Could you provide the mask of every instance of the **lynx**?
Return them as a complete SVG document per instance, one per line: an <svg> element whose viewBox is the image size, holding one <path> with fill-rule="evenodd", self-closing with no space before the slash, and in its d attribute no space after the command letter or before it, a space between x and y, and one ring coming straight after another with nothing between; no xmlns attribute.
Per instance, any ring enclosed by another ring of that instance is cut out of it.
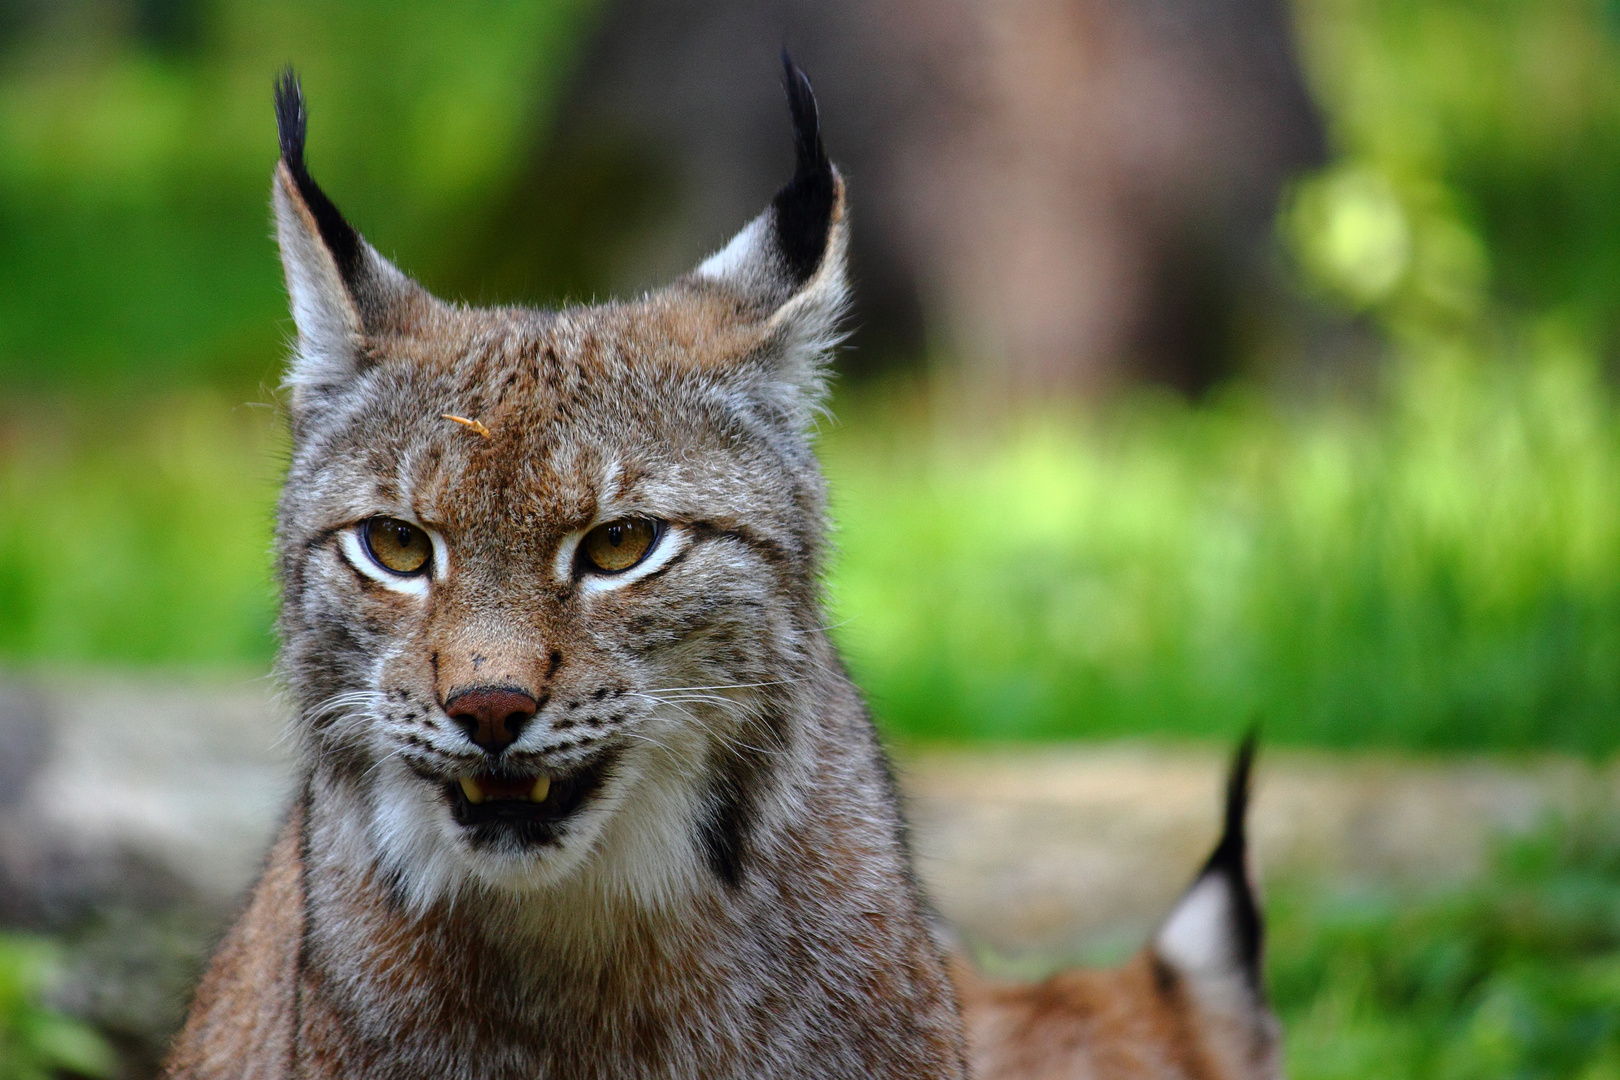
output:
<svg viewBox="0 0 1620 1080"><path fill-rule="evenodd" d="M984 979L965 963L956 963L956 976L969 1037L972 1074L980 1080L1272 1080L1281 1077L1279 1028L1268 1006L1262 980L1263 919L1250 878L1245 824L1255 740L1250 736L1238 750L1227 781L1223 833L1211 856L1146 948L1126 964L1110 970L1066 970L1037 985L1001 985Z"/></svg>
<svg viewBox="0 0 1620 1080"><path fill-rule="evenodd" d="M282 676L296 707L303 770L295 803L247 907L214 956L166 1068L175 1077L963 1077L962 1031L949 975L912 872L890 772L862 703L829 641L820 590L826 493L807 435L845 299L845 185L825 154L808 79L786 65L797 169L766 210L691 274L636 301L554 311L456 306L434 298L381 257L343 217L306 170L303 94L290 72L278 84L274 216L298 338L286 383L294 449L276 519Z"/></svg>
<svg viewBox="0 0 1620 1080"><path fill-rule="evenodd" d="M819 582L825 554L825 489L809 438L845 301L845 184L825 153L809 81L784 57L797 170L764 211L692 273L635 301L553 311L458 306L435 299L371 248L308 173L303 92L289 70L275 93L281 155L272 180L274 218L298 338L285 385L294 447L277 517L282 679L295 706L302 762L296 798L244 910L215 953L165 1067L167 1077L431 1078L810 1077L964 1078L969 1054L941 935L915 881L892 774L861 700L829 640ZM1208 1011L1240 1001L1199 976L1208 948L1165 948L1243 927L1198 898L1189 932L1167 929L1151 964L1080 993L1060 984L1031 992L969 983L975 1059L986 1075L1242 1077L1187 1057ZM1075 1040L1141 1042L1142 1060L1191 1062L1181 1073L1104 1071L1069 1051ZM1141 1022L1096 1023L1113 1000Z"/></svg>

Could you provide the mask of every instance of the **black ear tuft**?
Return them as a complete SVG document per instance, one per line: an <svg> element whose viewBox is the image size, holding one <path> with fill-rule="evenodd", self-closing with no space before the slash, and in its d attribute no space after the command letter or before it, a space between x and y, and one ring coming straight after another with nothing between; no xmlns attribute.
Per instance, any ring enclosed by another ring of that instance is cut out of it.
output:
<svg viewBox="0 0 1620 1080"><path fill-rule="evenodd" d="M825 252L836 195L835 175L822 143L816 99L808 79L784 48L782 55L786 91L794 130L796 169L793 178L777 193L772 202L778 247L796 284L802 284L816 272Z"/></svg>
<svg viewBox="0 0 1620 1080"><path fill-rule="evenodd" d="M304 158L307 129L307 115L299 79L290 64L276 81L274 98L281 157L296 185L299 193L314 218L322 239L331 253L342 277L352 292L361 266L361 238L308 173Z"/></svg>
<svg viewBox="0 0 1620 1080"><path fill-rule="evenodd" d="M1252 888L1248 871L1246 819L1250 793L1250 780L1257 739L1256 731L1251 729L1239 745L1229 772L1225 797L1224 828L1220 839L1200 875L1200 879L1217 874L1228 883L1233 903L1232 911L1233 931L1239 960L1252 985L1259 987L1261 975L1260 966L1263 943L1263 917Z"/></svg>
<svg viewBox="0 0 1620 1080"><path fill-rule="evenodd" d="M307 127L307 118L299 80L294 69L289 64L276 80L274 98L281 157L295 176L306 175L304 163L304 149Z"/></svg>

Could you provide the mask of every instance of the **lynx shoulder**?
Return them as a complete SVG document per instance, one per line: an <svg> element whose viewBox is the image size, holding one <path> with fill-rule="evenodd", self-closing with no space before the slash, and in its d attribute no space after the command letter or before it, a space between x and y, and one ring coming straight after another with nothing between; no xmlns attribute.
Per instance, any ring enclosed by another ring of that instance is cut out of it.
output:
<svg viewBox="0 0 1620 1080"><path fill-rule="evenodd" d="M956 965L974 1075L981 1080L1084 1078L1088 1080L1278 1080L1281 1075L1279 1026L1267 1003L1262 980L1263 919L1250 878L1245 822L1254 743L1252 735L1239 749L1228 778L1223 833L1213 853L1145 949L1116 969L1066 971L1036 985L1005 985L986 981L965 964Z"/></svg>
<svg viewBox="0 0 1620 1080"><path fill-rule="evenodd" d="M824 153L808 80L786 63L797 163L791 182L723 250L668 287L634 301L553 311L471 308L438 301L379 255L341 214L306 169L303 94L289 72L276 92L282 154L272 183L276 227L298 338L286 385L294 448L277 518L282 678L297 708L302 766L299 797L247 908L216 954L166 1068L170 1077L962 1077L966 1062L954 993L914 880L889 771L859 697L828 640L818 580L824 551L824 487L807 435L845 302L845 186Z"/></svg>

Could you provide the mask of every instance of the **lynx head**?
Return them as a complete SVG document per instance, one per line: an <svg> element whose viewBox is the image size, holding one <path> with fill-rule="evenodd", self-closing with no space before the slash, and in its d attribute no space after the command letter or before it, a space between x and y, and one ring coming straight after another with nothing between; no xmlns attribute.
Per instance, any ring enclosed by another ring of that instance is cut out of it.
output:
<svg viewBox="0 0 1620 1080"><path fill-rule="evenodd" d="M468 886L510 895L578 879L653 901L703 878L733 884L745 870L751 817L763 812L765 776L790 758L806 687L832 663L821 630L818 571L823 545L824 488L806 430L823 392L824 366L846 298L844 184L825 156L809 81L784 57L798 169L769 205L721 251L669 286L633 301L553 311L459 306L436 299L385 260L344 218L306 170L304 99L290 71L276 88L281 155L273 180L274 216L298 338L287 381L294 447L277 518L283 675L299 707L305 759L315 789L343 806L347 843L361 846L404 901L419 910Z"/></svg>

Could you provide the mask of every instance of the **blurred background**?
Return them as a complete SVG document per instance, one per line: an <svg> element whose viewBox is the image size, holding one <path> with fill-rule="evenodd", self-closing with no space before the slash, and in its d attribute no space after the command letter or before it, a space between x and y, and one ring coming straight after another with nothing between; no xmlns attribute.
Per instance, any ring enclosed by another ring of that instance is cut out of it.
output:
<svg viewBox="0 0 1620 1080"><path fill-rule="evenodd" d="M1273 914L1272 978L1294 1077L1620 1077L1620 3L1589 0L550 0L385 4L370 0L0 0L0 926L0 1077L148 1075L206 949L252 872L286 790L286 749L266 672L274 654L270 514L287 443L277 386L291 331L268 219L272 75L296 62L310 102L311 170L372 242L435 292L476 302L564 303L640 291L696 264L760 208L791 169L776 54L785 41L817 86L829 149L851 185L857 306L820 448L832 485L839 554L829 580L840 641L910 779L926 866L945 910L989 967L1034 974L1063 962L1116 959L1142 939L1211 839L1224 746L1258 721L1267 747L1256 814Z"/></svg>

